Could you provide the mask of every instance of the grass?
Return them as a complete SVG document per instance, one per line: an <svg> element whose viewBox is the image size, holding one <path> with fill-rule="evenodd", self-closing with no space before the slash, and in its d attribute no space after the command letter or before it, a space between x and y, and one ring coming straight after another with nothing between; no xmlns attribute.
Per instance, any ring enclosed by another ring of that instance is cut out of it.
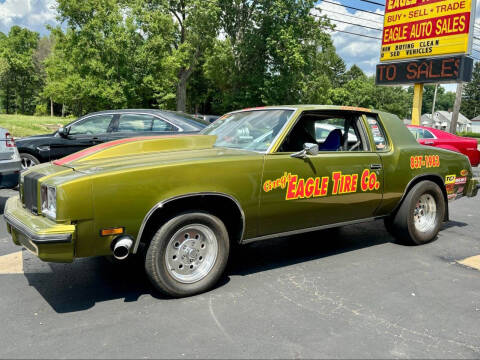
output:
<svg viewBox="0 0 480 360"><path fill-rule="evenodd" d="M60 126L64 125L72 121L72 118L67 118L43 116L13 115L0 114L0 127L8 129L11 135L16 138L34 135L52 133L57 130Z"/></svg>

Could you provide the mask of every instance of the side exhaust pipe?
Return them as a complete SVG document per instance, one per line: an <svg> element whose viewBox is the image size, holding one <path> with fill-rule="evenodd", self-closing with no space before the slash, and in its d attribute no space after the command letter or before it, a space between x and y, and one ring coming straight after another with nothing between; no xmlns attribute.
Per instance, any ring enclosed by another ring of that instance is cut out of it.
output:
<svg viewBox="0 0 480 360"><path fill-rule="evenodd" d="M126 236L122 236L114 240L113 251L113 255L115 258L119 260L123 260L127 258L130 252L130 249L133 244L133 240L130 237Z"/></svg>

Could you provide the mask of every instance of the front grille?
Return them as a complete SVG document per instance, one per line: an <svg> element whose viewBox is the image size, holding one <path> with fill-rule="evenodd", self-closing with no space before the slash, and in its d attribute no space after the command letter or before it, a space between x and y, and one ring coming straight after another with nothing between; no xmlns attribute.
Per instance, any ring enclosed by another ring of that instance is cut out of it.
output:
<svg viewBox="0 0 480 360"><path fill-rule="evenodd" d="M35 214L38 214L38 180L45 175L41 174L32 172L24 176L23 191L22 201L26 208Z"/></svg>

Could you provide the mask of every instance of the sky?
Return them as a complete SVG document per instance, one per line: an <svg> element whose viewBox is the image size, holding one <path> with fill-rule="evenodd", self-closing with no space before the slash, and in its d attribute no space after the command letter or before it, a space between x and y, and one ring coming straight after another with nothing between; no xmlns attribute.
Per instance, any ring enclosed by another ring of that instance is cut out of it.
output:
<svg viewBox="0 0 480 360"><path fill-rule="evenodd" d="M374 29L383 29L383 6L372 4L372 2L382 3L386 0L347 0L320 0L316 3L318 8L322 9L321 13L328 16L336 26L337 31L331 33L337 51L349 67L356 63L367 75L373 75L375 71L375 65L379 62L381 37L383 32ZM19 25L38 32L43 35L47 35L46 24L56 25L55 0L0 0L0 31L6 33L12 25ZM476 24L480 27L480 2L476 12ZM446 85L446 90L454 91L456 85ZM367 11L372 13L346 8L348 6ZM366 37L340 32L345 31L363 35ZM355 23L367 27L361 27L343 22ZM473 52L476 57L480 58L480 52ZM480 39L480 31L475 35ZM477 47L480 51L480 40Z"/></svg>

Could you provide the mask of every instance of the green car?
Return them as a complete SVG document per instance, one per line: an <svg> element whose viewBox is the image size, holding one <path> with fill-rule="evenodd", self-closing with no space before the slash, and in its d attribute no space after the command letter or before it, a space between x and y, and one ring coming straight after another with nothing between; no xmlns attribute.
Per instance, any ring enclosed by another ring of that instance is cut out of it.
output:
<svg viewBox="0 0 480 360"><path fill-rule="evenodd" d="M478 194L478 179L474 178L468 158L455 152L419 145L399 118L387 113L354 107L303 105L246 109L227 114L196 135L153 137L123 139L95 146L51 163L38 165L21 174L20 195L8 200L4 215L14 243L25 247L44 261L71 262L76 258L96 256L113 256L120 260L136 256L144 261L147 275L158 290L174 297L187 296L205 291L213 287L224 271L230 253L240 244L384 218L387 228L398 241L414 244L425 244L435 239L443 222L448 220L448 201Z"/></svg>

